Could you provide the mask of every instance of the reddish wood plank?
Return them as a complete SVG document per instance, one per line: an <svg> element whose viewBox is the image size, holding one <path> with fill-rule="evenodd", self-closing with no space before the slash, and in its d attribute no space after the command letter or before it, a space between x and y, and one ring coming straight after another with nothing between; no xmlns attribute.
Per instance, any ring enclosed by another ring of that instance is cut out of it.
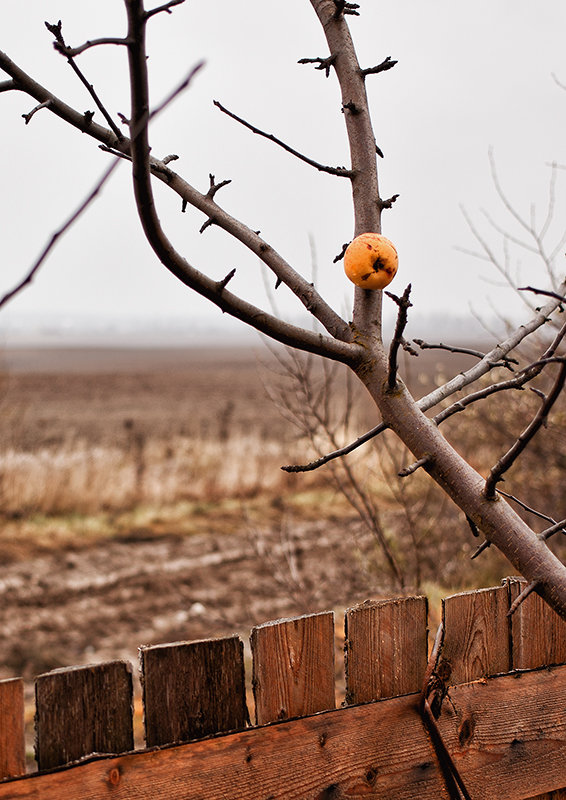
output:
<svg viewBox="0 0 566 800"><path fill-rule="evenodd" d="M251 645L253 660L253 684L256 709L256 720L258 724L311 714L335 707L334 658L334 616L332 612L326 612L271 622L255 627L251 633Z"/></svg>
<svg viewBox="0 0 566 800"><path fill-rule="evenodd" d="M144 719L147 745L152 746L187 741L216 733L245 728L248 717L245 696L243 644L239 637L233 636L228 638L190 642L183 642L140 648L144 705Z"/></svg>
<svg viewBox="0 0 566 800"><path fill-rule="evenodd" d="M425 597L410 597L387 600L367 602L347 610L345 619L346 699L350 704L363 702L415 692L422 688L427 661L427 601Z"/></svg>
<svg viewBox="0 0 566 800"><path fill-rule="evenodd" d="M130 663L115 661L94 665L59 669L39 676L36 681L36 756L40 770L59 766L93 753L121 753L133 749L133 706L132 669Z"/></svg>
<svg viewBox="0 0 566 800"><path fill-rule="evenodd" d="M487 676L508 672L511 668L510 627L508 615L509 602L507 588L503 586L460 593L444 599L442 603L442 614L444 629L441 660L450 673L449 684L463 683Z"/></svg>
<svg viewBox="0 0 566 800"><path fill-rule="evenodd" d="M433 753L416 708L416 696L410 696L337 710L164 749L93 761L65 770L17 780L0 786L0 800L22 798L44 800L218 800L223 797L244 800L334 800L360 798L371 800L444 800L447 796L440 778Z"/></svg>
<svg viewBox="0 0 566 800"><path fill-rule="evenodd" d="M110 758L101 758L67 769L13 780L0 785L0 800L107 800L212 800L237 796L239 800L324 800L362 797L371 800L437 800L448 797L436 767L437 762L417 711L418 695L405 696L337 710L169 748ZM550 669L510 674L451 687L438 722L440 731L474 800L522 800L566 785L566 665Z"/></svg>
<svg viewBox="0 0 566 800"><path fill-rule="evenodd" d="M529 669L548 665L566 663L566 621L557 615L534 591L520 605L512 616L513 667L517 669ZM506 581L509 589L511 603L527 584L523 579L511 578Z"/></svg>
<svg viewBox="0 0 566 800"><path fill-rule="evenodd" d="M520 672L451 687L449 691L449 699L445 699L438 724L444 741L465 781L466 786L473 800L492 800L499 797L508 800L522 800L540 793L553 791L566 784L566 665L545 670Z"/></svg>
<svg viewBox="0 0 566 800"><path fill-rule="evenodd" d="M24 693L23 680L19 678L0 680L0 780L24 774L26 770L25 757L24 718Z"/></svg>

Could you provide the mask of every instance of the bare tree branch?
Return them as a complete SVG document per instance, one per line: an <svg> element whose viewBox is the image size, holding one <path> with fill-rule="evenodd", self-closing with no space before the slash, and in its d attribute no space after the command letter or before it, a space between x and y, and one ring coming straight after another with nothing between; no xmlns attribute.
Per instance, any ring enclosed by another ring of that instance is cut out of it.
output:
<svg viewBox="0 0 566 800"><path fill-rule="evenodd" d="M254 133L273 142L281 147L286 151L295 156L300 160L314 167L319 171L338 176L351 178L354 172L344 167L335 167L327 166L313 160L294 149L272 134L266 133L235 114L227 109L218 101L214 99L213 103L217 108L225 114L241 124Z"/></svg>
<svg viewBox="0 0 566 800"><path fill-rule="evenodd" d="M35 106L29 113L22 115L26 125L30 122L34 115L40 110L44 108L49 108L51 100L47 100Z"/></svg>
<svg viewBox="0 0 566 800"><path fill-rule="evenodd" d="M431 458L428 456L424 456L409 466L400 470L398 473L398 477L404 478L409 476L413 474L419 469L425 466L431 462Z"/></svg>
<svg viewBox="0 0 566 800"><path fill-rule="evenodd" d="M398 367L397 358L399 347L402 347L403 336L408 320L408 309L413 306L409 299L411 290L411 283L406 288L403 295L399 297L388 291L386 293L398 306L398 312L396 325L394 335L390 346L389 357L388 379L387 384L390 391L395 389L397 382L397 373Z"/></svg>
<svg viewBox="0 0 566 800"><path fill-rule="evenodd" d="M156 14L164 12L171 15L171 8L175 6L179 5L185 2L185 0L169 0L164 4L145 12L145 17L146 21Z"/></svg>
<svg viewBox="0 0 566 800"><path fill-rule="evenodd" d="M494 500L496 496L496 486L506 471L510 468L532 439L544 424L551 409L562 390L566 381L566 363L562 363L556 379L551 390L531 422L519 436L513 445L499 460L491 470L485 485L485 495L490 500Z"/></svg>
<svg viewBox="0 0 566 800"><path fill-rule="evenodd" d="M51 24L45 21L45 27L56 37L55 46L60 52L64 54L68 62L81 82L83 83L98 108L103 115L118 140L122 140L124 136L103 104L95 90L93 85L89 83L84 74L76 64L72 56L64 52L67 48L62 33L62 23L60 19L57 24Z"/></svg>
<svg viewBox="0 0 566 800"><path fill-rule="evenodd" d="M57 40L54 43L54 48L60 53L68 58L72 58L80 54L93 47L110 44L115 45L127 46L129 43L128 39L113 37L105 37L87 41L81 45L76 47L70 47Z"/></svg>
<svg viewBox="0 0 566 800"><path fill-rule="evenodd" d="M566 296L560 293L554 291L548 290L544 290L540 289L530 286L524 287L518 287L518 291L528 291L533 293L539 295L550 297L560 301L560 303L566 303Z"/></svg>
<svg viewBox="0 0 566 800"><path fill-rule="evenodd" d="M554 535L559 532L566 533L566 528L565 530L566 523L566 519L562 519L562 520L556 523L539 534L540 538L546 541Z"/></svg>
<svg viewBox="0 0 566 800"><path fill-rule="evenodd" d="M440 343L436 344L428 343L421 339L416 338L412 340L423 350L428 349L440 349L457 354L467 354L481 359L485 358L486 354L480 351L474 349L458 346L453 346ZM512 357L504 356L500 362L493 364L493 366L502 366L510 368L509 364L519 364L518 360Z"/></svg>
<svg viewBox="0 0 566 800"><path fill-rule="evenodd" d="M515 599L511 605L507 614L509 617L513 615L519 607L527 598L532 592L536 590L539 585L539 581L535 581L528 583L525 587Z"/></svg>
<svg viewBox="0 0 566 800"><path fill-rule="evenodd" d="M336 58L336 54L332 54L326 58L302 58L296 63L301 64L307 64L314 63L318 65L314 69L320 70L324 70L327 78L329 77L330 73L330 68L334 63Z"/></svg>
<svg viewBox="0 0 566 800"><path fill-rule="evenodd" d="M32 282L36 274L59 239L78 219L98 195L109 178L119 163L117 158L105 171L93 188L64 224L53 233L49 241L22 281L21 281L11 290L0 299L0 309L16 296L28 285Z"/></svg>
<svg viewBox="0 0 566 800"><path fill-rule="evenodd" d="M15 80L10 79L8 80L0 81L0 93L11 91L20 89Z"/></svg>
<svg viewBox="0 0 566 800"><path fill-rule="evenodd" d="M240 319L257 330L283 343L336 360L352 363L358 356L358 347L287 323L265 312L223 288L219 292L218 283L191 266L175 249L164 233L155 209L151 180L148 134L148 112L149 104L147 66L145 43L145 14L142 0L131 0L128 4L128 37L135 43L128 47L132 98L132 110L130 127L132 132L131 153L133 165L134 191L140 220L149 243L163 265L187 286L204 296L230 315Z"/></svg>
<svg viewBox="0 0 566 800"><path fill-rule="evenodd" d="M375 74L386 71L394 67L399 61L393 60L388 56L379 64L373 67L369 68L362 69L362 74L365 76Z"/></svg>
<svg viewBox="0 0 566 800"><path fill-rule="evenodd" d="M251 250L273 271L277 278L287 285L300 301L319 321L331 335L342 341L353 342L353 333L348 325L320 296L313 286L291 267L276 250L261 239L257 233L224 211L206 194L201 193L156 158L150 157L150 165L155 176L165 183L182 198L183 204L189 203L208 217L214 215L217 224ZM113 154L130 159L131 142L126 136L119 141L112 131L100 125L66 104L22 70L4 53L0 50L0 67L10 75L21 89L40 102L50 100L49 110L82 132L86 133L98 141ZM182 81L151 113L152 119L185 89L201 64L197 64Z"/></svg>

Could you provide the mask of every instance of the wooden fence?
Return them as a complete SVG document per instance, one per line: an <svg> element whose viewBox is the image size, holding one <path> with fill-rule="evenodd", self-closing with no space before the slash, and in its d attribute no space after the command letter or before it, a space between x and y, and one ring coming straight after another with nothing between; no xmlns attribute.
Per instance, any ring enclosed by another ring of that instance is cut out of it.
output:
<svg viewBox="0 0 566 800"><path fill-rule="evenodd" d="M246 702L243 642L237 637L143 647L140 651L146 748L133 752L133 676L131 664L121 661L55 670L36 679L36 755L38 771L25 775L22 680L13 678L0 684L0 800L28 798L43 800L145 800L240 800L333 800L359 798L466 798L489 800L511 798L566 798L566 624L533 593L510 618L508 607L521 588L518 579L507 579L501 587L454 595L443 600L443 635L427 666L427 599L418 597L368 602L348 610L345 619L346 701L335 709L334 614L320 613L258 625L250 634L255 722L250 724Z"/></svg>

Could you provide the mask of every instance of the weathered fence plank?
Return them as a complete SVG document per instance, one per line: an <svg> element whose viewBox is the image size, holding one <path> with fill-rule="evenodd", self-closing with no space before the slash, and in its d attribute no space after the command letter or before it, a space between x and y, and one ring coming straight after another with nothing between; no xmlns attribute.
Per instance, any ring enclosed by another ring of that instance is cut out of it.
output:
<svg viewBox="0 0 566 800"><path fill-rule="evenodd" d="M25 774L24 706L24 687L22 678L0 680L0 780Z"/></svg>
<svg viewBox="0 0 566 800"><path fill-rule="evenodd" d="M34 797L44 800L171 800L216 800L237 795L239 800L265 800L269 795L284 800L317 800L362 797L372 800L438 800L447 797L429 740L418 713L418 694L342 709L159 750L93 760L73 768L15 780L0 784L0 800L15 800ZM483 679L450 688L450 699L445 699L438 726L473 800L520 800L566 784L566 666Z"/></svg>
<svg viewBox="0 0 566 800"><path fill-rule="evenodd" d="M35 797L45 800L106 800L113 797L122 800L216 800L236 797L240 800L334 800L357 797L394 800L441 800L447 797L436 764L435 757L416 709L416 696L410 695L370 704L341 709L165 749L94 761L70 769L0 785L0 800Z"/></svg>
<svg viewBox="0 0 566 800"><path fill-rule="evenodd" d="M40 770L59 766L93 753L121 753L133 749L133 708L132 669L130 664L122 661L116 661L94 665L59 669L39 676L36 681L36 758Z"/></svg>
<svg viewBox="0 0 566 800"><path fill-rule="evenodd" d="M513 669L528 669L566 662L566 621L557 615L534 591L520 604L511 617L513 652ZM509 590L511 603L526 585L524 580L511 578L506 580Z"/></svg>
<svg viewBox="0 0 566 800"><path fill-rule="evenodd" d="M519 800L566 785L566 665L550 669L511 674L450 687L449 699L445 699L438 724L444 741L465 782L467 789L474 800L491 800L495 797L507 800Z"/></svg>
<svg viewBox="0 0 566 800"><path fill-rule="evenodd" d="M364 702L416 692L422 688L427 661L427 599L423 597L410 597L381 601L366 602L347 610L345 620L346 701L351 704Z"/></svg>
<svg viewBox="0 0 566 800"><path fill-rule="evenodd" d="M221 639L174 643L140 648L144 707L144 721L147 745L152 746L187 741L220 732L244 728L248 718L245 697L243 643L238 636Z"/></svg>
<svg viewBox="0 0 566 800"><path fill-rule="evenodd" d="M335 707L334 643L334 616L332 611L289 619L271 622L253 628L250 641L253 659L253 684L257 724L307 715Z"/></svg>
<svg viewBox="0 0 566 800"><path fill-rule="evenodd" d="M508 614L509 604L507 587L503 586L461 593L442 599L442 616L444 629L441 660L450 673L449 684L464 683L484 677L507 672L511 669L510 624Z"/></svg>

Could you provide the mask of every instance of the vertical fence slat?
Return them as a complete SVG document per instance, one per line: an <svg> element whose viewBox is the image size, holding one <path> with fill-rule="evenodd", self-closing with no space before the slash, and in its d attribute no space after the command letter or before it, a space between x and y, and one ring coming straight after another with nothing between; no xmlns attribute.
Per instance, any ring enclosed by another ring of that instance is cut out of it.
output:
<svg viewBox="0 0 566 800"><path fill-rule="evenodd" d="M358 703L415 692L421 690L427 663L427 599L423 597L408 597L381 601L366 602L346 611L345 623L346 641L345 645L346 667L346 701L350 704Z"/></svg>
<svg viewBox="0 0 566 800"><path fill-rule="evenodd" d="M128 662L116 661L93 665L60 669L39 676L36 680L36 755L39 770L60 766L93 753L122 753L133 749L133 702L132 667Z"/></svg>
<svg viewBox="0 0 566 800"><path fill-rule="evenodd" d="M528 669L566 662L566 622L541 599L534 591L521 603L511 617L512 645L513 645L512 666L516 669ZM517 578L506 578L511 604L526 585L524 580Z"/></svg>
<svg viewBox="0 0 566 800"><path fill-rule="evenodd" d="M508 613L509 604L506 586L461 593L445 598L442 603L442 615L444 627L444 636L441 658L442 662L449 667L450 675L448 682L452 684L464 683L491 675L507 672L511 669L510 632Z"/></svg>
<svg viewBox="0 0 566 800"><path fill-rule="evenodd" d="M253 683L257 724L299 716L304 716L335 707L334 642L334 612L326 612L271 622L252 628L251 645L253 660Z"/></svg>
<svg viewBox="0 0 566 800"><path fill-rule="evenodd" d="M25 773L24 702L23 680L19 677L14 679L0 680L0 780L21 775Z"/></svg>
<svg viewBox="0 0 566 800"><path fill-rule="evenodd" d="M238 635L220 639L168 644L140 648L144 704L144 721L147 746L153 746L188 741L216 733L245 728L248 716L245 695L243 644Z"/></svg>

